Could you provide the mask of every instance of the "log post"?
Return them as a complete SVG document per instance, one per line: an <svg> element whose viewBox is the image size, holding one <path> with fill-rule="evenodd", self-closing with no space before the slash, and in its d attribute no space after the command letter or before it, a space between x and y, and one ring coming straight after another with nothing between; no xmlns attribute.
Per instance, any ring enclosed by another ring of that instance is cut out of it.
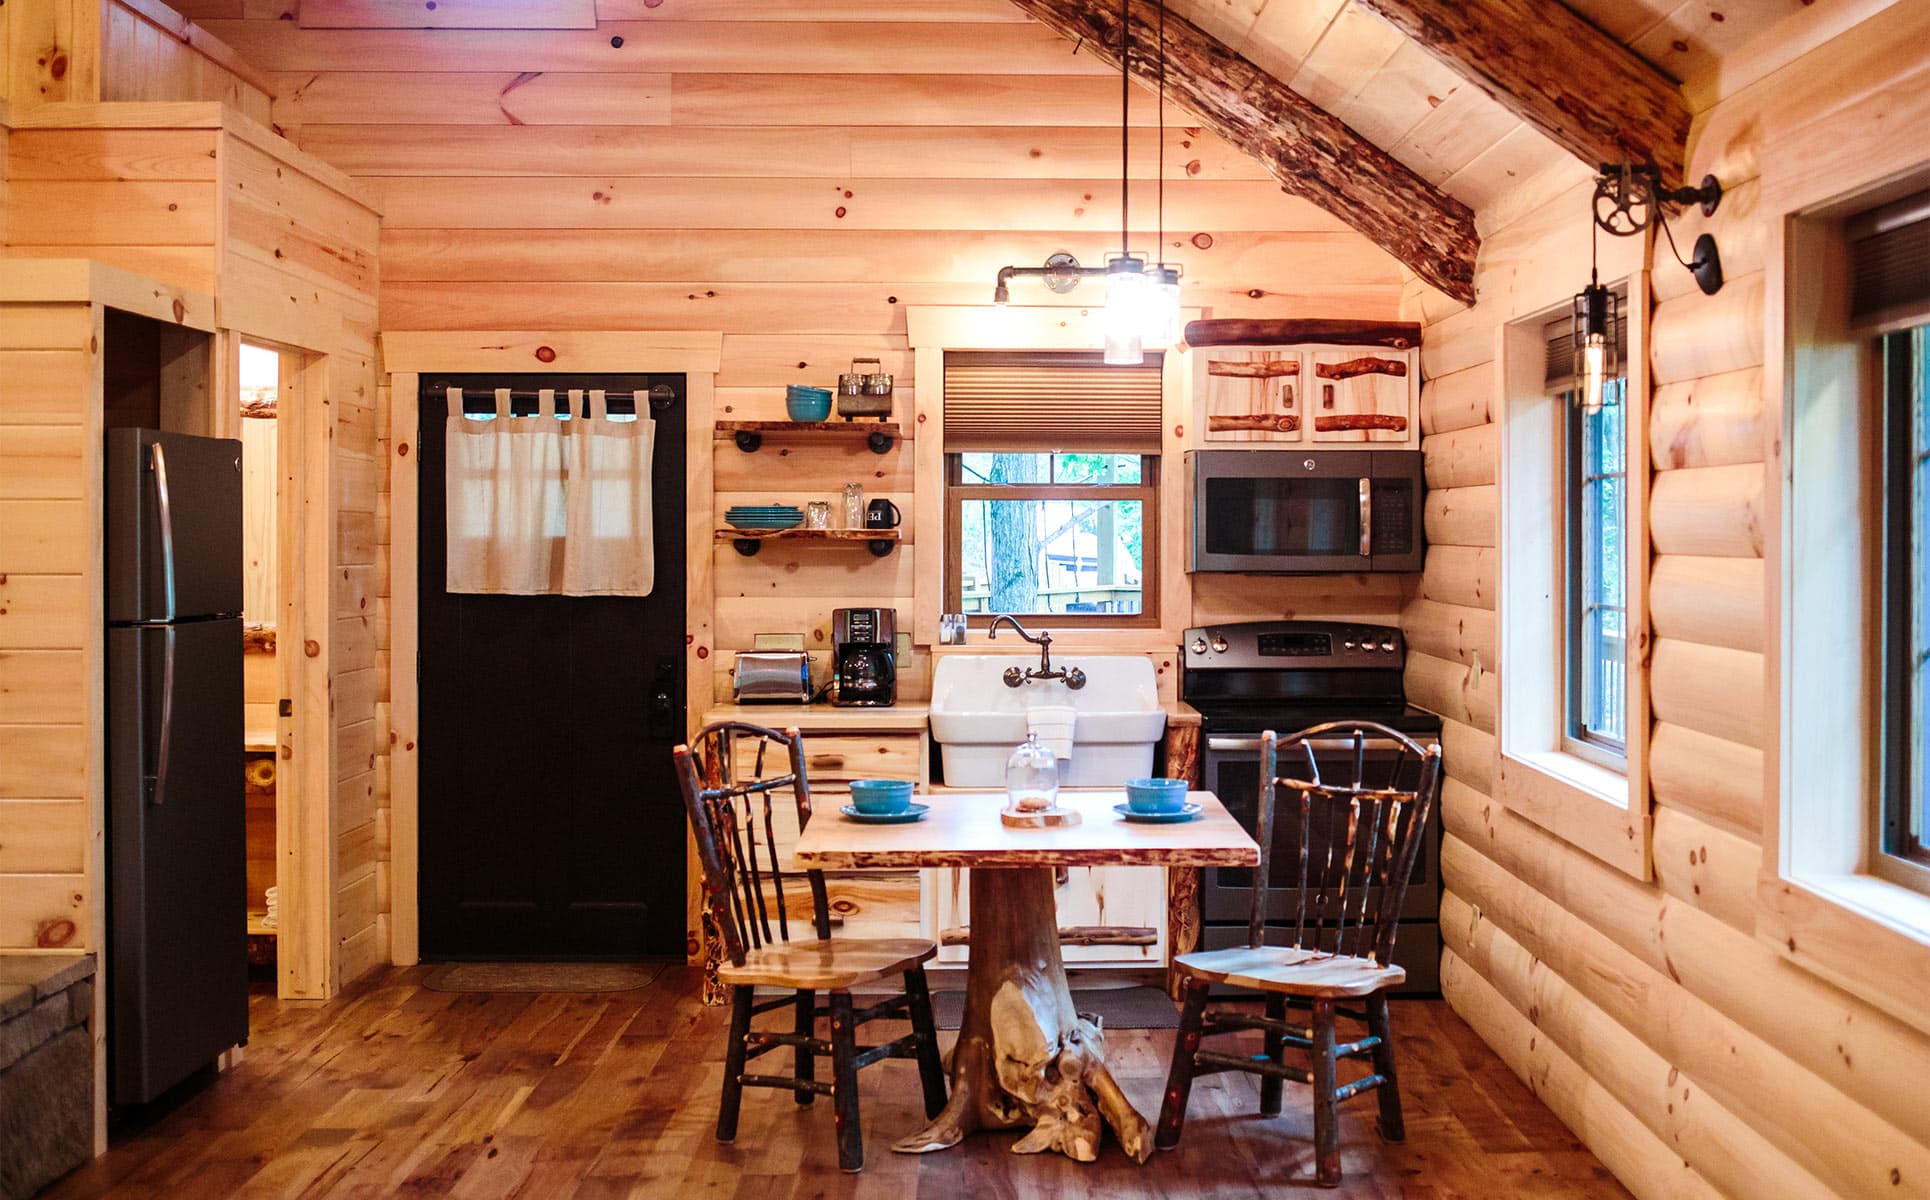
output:
<svg viewBox="0 0 1930 1200"><path fill-rule="evenodd" d="M1097 1157L1103 1126L1110 1126L1125 1153L1142 1163L1153 1149L1147 1122L1128 1102L1104 1063L1104 1041L1098 1026L1075 1012L1059 949L1052 868L974 868L970 875L972 943L963 1016L950 1063L951 1096L943 1112L925 1129L894 1144L897 1152L922 1153L954 1146L975 1130L1031 1128L1013 1148L1015 1154L1056 1150L1081 1162Z"/></svg>

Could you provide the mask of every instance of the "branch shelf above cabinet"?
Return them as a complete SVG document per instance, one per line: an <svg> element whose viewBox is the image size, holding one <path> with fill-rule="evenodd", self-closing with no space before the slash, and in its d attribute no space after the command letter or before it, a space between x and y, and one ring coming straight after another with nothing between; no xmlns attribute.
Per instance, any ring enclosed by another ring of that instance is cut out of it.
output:
<svg viewBox="0 0 1930 1200"><path fill-rule="evenodd" d="M786 529L718 529L714 540L731 542L739 553L747 557L756 555L765 542L774 540L825 545L864 543L874 556L883 557L890 554L901 540L901 531L897 529L811 529L794 527Z"/></svg>
<svg viewBox="0 0 1930 1200"><path fill-rule="evenodd" d="M715 427L717 440L732 439L743 452L756 453L766 436L789 438L840 439L863 438L873 453L886 454L904 434L900 424L893 422L861 421L846 420L838 422L758 421L717 421Z"/></svg>

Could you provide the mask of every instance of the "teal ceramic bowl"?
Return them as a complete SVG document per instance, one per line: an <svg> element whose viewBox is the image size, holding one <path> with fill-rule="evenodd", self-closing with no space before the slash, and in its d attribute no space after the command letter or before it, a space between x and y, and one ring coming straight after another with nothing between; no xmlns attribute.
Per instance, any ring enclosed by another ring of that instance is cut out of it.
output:
<svg viewBox="0 0 1930 1200"><path fill-rule="evenodd" d="M1163 778L1128 779L1124 785L1128 806L1136 813L1154 814L1175 813L1181 811L1185 805L1190 786L1189 781Z"/></svg>
<svg viewBox="0 0 1930 1200"><path fill-rule="evenodd" d="M831 393L825 389L789 384L786 395L786 411L792 420L802 422L822 422L828 419L831 411L832 399Z"/></svg>
<svg viewBox="0 0 1930 1200"><path fill-rule="evenodd" d="M853 807L861 813L868 815L894 815L907 811L912 803L913 782L900 780L853 780L850 785Z"/></svg>

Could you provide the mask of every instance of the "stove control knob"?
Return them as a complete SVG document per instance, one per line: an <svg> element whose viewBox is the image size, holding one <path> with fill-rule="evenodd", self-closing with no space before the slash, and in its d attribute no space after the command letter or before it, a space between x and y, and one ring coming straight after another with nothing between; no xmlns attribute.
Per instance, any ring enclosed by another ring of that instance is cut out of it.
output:
<svg viewBox="0 0 1930 1200"><path fill-rule="evenodd" d="M1344 641L1344 648L1348 650L1353 650L1357 648L1357 643L1352 639L1350 638Z"/></svg>
<svg viewBox="0 0 1930 1200"><path fill-rule="evenodd" d="M1225 653L1229 648L1229 643L1223 635L1216 635L1212 642L1212 649L1217 653Z"/></svg>
<svg viewBox="0 0 1930 1200"><path fill-rule="evenodd" d="M1190 648L1193 654L1198 655L1203 655L1207 649L1207 643L1203 637L1196 637L1191 644Z"/></svg>
<svg viewBox="0 0 1930 1200"><path fill-rule="evenodd" d="M1396 650L1396 642L1390 639L1382 642L1380 646L1381 651L1392 652Z"/></svg>

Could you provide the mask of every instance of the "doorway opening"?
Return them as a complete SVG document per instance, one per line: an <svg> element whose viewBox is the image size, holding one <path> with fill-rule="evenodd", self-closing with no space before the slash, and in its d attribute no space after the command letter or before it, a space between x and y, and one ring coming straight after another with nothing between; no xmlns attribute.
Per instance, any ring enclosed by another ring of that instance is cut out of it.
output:
<svg viewBox="0 0 1930 1200"><path fill-rule="evenodd" d="M682 374L518 375L423 376L418 400L418 767L420 947L423 960L617 960L682 957L685 949L685 835L670 751L686 734L686 380ZM463 556L476 512L499 501L489 486L461 473L452 488L447 440L461 433L466 401L474 418L534 422L655 421L648 482L650 526L624 535L649 541L656 584L644 595L567 595L557 591L477 592L450 588L451 529ZM591 413L586 398L596 391L607 397L607 412ZM555 415L538 415L545 391L554 392Z"/></svg>

